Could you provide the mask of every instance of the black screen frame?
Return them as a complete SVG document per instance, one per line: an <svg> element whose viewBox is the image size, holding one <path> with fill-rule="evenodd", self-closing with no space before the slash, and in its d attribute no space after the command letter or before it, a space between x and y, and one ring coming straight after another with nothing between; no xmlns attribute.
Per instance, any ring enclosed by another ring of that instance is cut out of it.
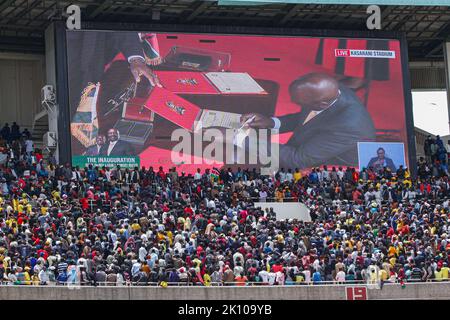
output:
<svg viewBox="0 0 450 320"><path fill-rule="evenodd" d="M174 33L198 33L228 35L287 36L312 37L381 39L398 40L400 44L403 89L407 138L409 169L412 175L416 177L417 165L411 89L408 54L406 35L402 32L375 30L343 30L309 29L267 27L227 26L199 25L163 24L104 23L97 22L82 22L80 31L132 31L136 32L149 30L157 32ZM69 91L68 87L66 35L67 30L64 21L56 21L55 26L55 35L57 82L57 93L60 112L58 119L58 130L60 145L60 159L64 162L72 162L70 130L63 130L70 127Z"/></svg>

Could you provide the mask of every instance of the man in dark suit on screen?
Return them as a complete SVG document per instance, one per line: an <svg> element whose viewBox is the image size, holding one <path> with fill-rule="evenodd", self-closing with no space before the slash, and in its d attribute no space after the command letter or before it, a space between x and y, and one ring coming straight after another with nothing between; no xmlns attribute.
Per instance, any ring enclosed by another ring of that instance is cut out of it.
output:
<svg viewBox="0 0 450 320"><path fill-rule="evenodd" d="M376 172L380 172L385 167L389 168L392 172L396 172L397 170L395 165L392 159L385 156L385 152L384 148L381 147L377 149L377 157L372 157L367 166L368 168L373 167Z"/></svg>
<svg viewBox="0 0 450 320"><path fill-rule="evenodd" d="M106 137L103 135L98 135L96 138L96 144L93 145L88 147L86 150L85 155L90 156L98 156L100 153L102 147L106 142Z"/></svg>
<svg viewBox="0 0 450 320"><path fill-rule="evenodd" d="M132 156L136 154L133 149L129 143L123 140L119 140L120 134L118 130L113 128L108 131L108 142L101 147L100 151L100 155L105 156Z"/></svg>
<svg viewBox="0 0 450 320"><path fill-rule="evenodd" d="M241 117L241 123L246 123L250 127L258 129L269 128L279 129L279 133L293 132L292 136L286 144L279 146L279 166L287 168L308 168L325 164L330 164L354 166L358 164L357 141L373 141L375 137L375 131L373 122L369 114L352 90L338 83L336 79L326 74L316 73L311 73L297 79L291 83L289 90L292 101L302 107L301 112L287 115L277 118L272 118L257 114L246 114Z"/></svg>

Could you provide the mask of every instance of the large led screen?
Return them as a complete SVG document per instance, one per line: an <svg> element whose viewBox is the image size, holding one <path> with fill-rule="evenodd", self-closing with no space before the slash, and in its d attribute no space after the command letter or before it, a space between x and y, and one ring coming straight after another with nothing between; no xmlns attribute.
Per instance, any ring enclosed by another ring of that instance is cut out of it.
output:
<svg viewBox="0 0 450 320"><path fill-rule="evenodd" d="M181 171L192 173L198 168L249 167L307 169L324 165L339 167L372 166L376 171L386 167L394 169L401 165L392 160L408 153L402 66L399 40L273 36L198 34L108 31L67 31L68 80L70 97L72 165L84 166L159 167L169 168L175 166ZM385 147L387 143L397 143L394 151ZM366 160L367 164L359 161L363 152Z"/></svg>

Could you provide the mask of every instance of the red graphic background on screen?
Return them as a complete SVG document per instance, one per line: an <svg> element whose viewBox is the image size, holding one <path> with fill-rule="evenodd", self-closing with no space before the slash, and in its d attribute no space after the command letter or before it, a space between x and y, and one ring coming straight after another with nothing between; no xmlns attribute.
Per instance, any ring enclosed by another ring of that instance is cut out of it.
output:
<svg viewBox="0 0 450 320"><path fill-rule="evenodd" d="M182 47L211 52L211 57L216 53L227 53L231 58L227 63L225 72L246 73L257 82L268 81L275 83L277 87L270 113L276 117L301 112L302 107L291 101L289 86L293 81L306 74L315 72L326 73L334 76L367 79L372 76L368 70L368 60L383 60L388 69L385 79L370 79L364 88L355 92L371 116L376 132L377 142L403 142L408 155L402 66L399 40L380 40L325 38L223 35L159 33L157 36L161 57L166 57L175 48ZM181 86L177 83L178 77L169 70L156 71L160 76L164 89L156 89L153 93L153 104L151 110L182 128L190 129L196 117L201 110L210 108L209 101L218 96L212 87L194 72L179 70L182 79L195 79L196 86ZM154 155L157 150L161 150L160 156L167 154L159 145L153 143L137 153L141 156L141 165L149 166L161 163ZM395 52L395 59L367 58L354 58L350 56L350 50L389 50ZM191 102L191 98L202 94L209 97L208 103ZM285 144L292 136L292 132L279 134L279 144ZM386 47L382 49L370 47L374 41L384 41ZM174 104L172 109L163 103L169 96ZM229 112L246 113L247 109L243 107ZM198 165L194 164L186 172L194 172ZM115 59L124 60L126 55L118 55ZM320 63L317 62L318 52L321 52ZM175 108L184 105L185 111ZM212 62L198 61L199 65ZM127 32L130 36L134 36L135 32ZM239 106L237 99L233 106ZM157 122L153 128L157 128ZM177 113L178 110L184 114Z"/></svg>

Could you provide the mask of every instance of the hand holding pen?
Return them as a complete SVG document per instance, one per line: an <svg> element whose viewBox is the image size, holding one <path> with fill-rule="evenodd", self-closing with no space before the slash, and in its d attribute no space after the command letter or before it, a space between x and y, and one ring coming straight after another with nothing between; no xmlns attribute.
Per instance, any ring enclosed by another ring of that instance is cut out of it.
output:
<svg viewBox="0 0 450 320"><path fill-rule="evenodd" d="M270 129L274 127L275 123L271 117L269 117L256 113L248 113L250 114L245 114L241 116L241 130L243 126L247 126L251 128L260 129Z"/></svg>

